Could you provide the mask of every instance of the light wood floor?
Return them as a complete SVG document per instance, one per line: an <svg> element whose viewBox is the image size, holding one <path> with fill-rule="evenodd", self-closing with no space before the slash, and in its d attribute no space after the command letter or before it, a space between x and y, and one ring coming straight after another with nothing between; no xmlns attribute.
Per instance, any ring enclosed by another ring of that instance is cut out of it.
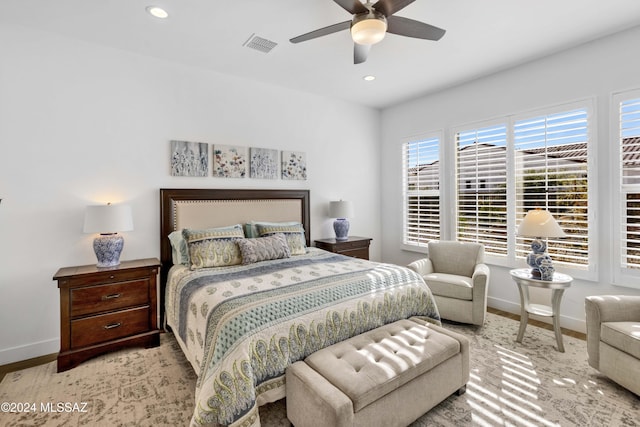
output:
<svg viewBox="0 0 640 427"><path fill-rule="evenodd" d="M6 374L12 372L48 363L57 359L57 353L55 353L0 366L0 382L4 378ZM520 315L488 307L487 311L491 313L512 319L520 322ZM563 328L562 329L563 335L569 336L580 339L586 340L586 335L582 333ZM550 330L553 330L552 325L532 319L528 319L530 324Z"/></svg>
<svg viewBox="0 0 640 427"><path fill-rule="evenodd" d="M512 319L520 322L520 315L511 313L493 308L489 307L487 309L488 312ZM561 328L563 335L569 336L580 339L586 341L586 334L568 329L564 328ZM553 331L553 326L550 324L536 320L530 318L528 322L529 324Z"/></svg>

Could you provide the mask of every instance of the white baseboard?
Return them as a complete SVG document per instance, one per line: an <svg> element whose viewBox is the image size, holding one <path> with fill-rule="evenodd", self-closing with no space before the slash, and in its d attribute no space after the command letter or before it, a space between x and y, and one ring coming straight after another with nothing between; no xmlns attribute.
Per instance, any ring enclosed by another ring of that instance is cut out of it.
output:
<svg viewBox="0 0 640 427"><path fill-rule="evenodd" d="M492 297L488 297L487 305L490 307L511 313L519 315L521 311L520 304L505 300ZM584 319L579 319L567 316L561 314L560 319L560 326L577 332L586 333L586 323ZM551 318L531 315L530 318L533 319L538 320L545 323L552 324Z"/></svg>
<svg viewBox="0 0 640 427"><path fill-rule="evenodd" d="M500 299L493 297L488 296L487 300L487 304L489 307L515 314L520 314L520 303L514 303L511 301Z"/></svg>
<svg viewBox="0 0 640 427"><path fill-rule="evenodd" d="M42 341L21 346L0 350L0 365L4 365L22 361L38 357L55 353L58 353L60 346L60 339L52 339L50 340Z"/></svg>

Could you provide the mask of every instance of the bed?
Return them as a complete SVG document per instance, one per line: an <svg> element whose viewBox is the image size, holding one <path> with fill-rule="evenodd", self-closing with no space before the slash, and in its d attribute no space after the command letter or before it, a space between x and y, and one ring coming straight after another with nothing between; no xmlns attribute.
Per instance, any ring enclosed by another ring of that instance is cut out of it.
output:
<svg viewBox="0 0 640 427"><path fill-rule="evenodd" d="M405 267L368 261L324 251L310 246L310 195L308 190L161 189L161 274L160 307L161 321L173 334L198 376L192 426L207 425L260 426L258 406L285 397L284 373L287 366L322 348L399 319L419 316L439 325L440 318L430 291L420 276ZM216 257L200 256L198 250L201 240L212 246L212 234L216 240ZM178 249L185 248L192 259L185 260ZM237 235L240 226L244 235L251 234L250 239ZM177 243L176 237L181 235L186 242Z"/></svg>

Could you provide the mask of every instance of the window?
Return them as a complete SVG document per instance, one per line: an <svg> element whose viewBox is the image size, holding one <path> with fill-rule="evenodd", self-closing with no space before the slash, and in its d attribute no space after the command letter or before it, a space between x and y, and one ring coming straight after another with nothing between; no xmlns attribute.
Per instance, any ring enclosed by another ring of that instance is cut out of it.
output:
<svg viewBox="0 0 640 427"><path fill-rule="evenodd" d="M507 129L505 124L464 131L456 133L457 161L456 175L457 189L457 237L458 241L479 242L484 244L486 253L501 256L507 256Z"/></svg>
<svg viewBox="0 0 640 427"><path fill-rule="evenodd" d="M549 240L548 251L555 262L566 264L562 267L574 270L572 274L585 277L594 272L592 255L589 250L589 228L590 220L588 151L591 102L582 102L545 110L454 129L456 165L455 195L456 217L455 235L457 240L482 243L492 263L511 266L516 259L523 259L530 251L531 239L516 237L517 226L528 211L535 208L548 209L569 237ZM588 271L581 274L575 270Z"/></svg>
<svg viewBox="0 0 640 427"><path fill-rule="evenodd" d="M620 197L621 201L620 212L620 258L619 262L622 269L640 271L640 97L631 98L632 93L618 98L624 98L618 102L619 125L617 138L618 154L617 158L620 170ZM632 95L640 95L636 93Z"/></svg>
<svg viewBox="0 0 640 427"><path fill-rule="evenodd" d="M513 267L517 259L521 262L531 250L531 238L516 236L517 227L528 211L537 208L548 209L568 236L549 240L548 251L554 261L577 278L593 279L596 273L594 197L591 138L593 115L593 100L585 100L452 129L453 144L442 144L442 132L405 140L402 146L403 162L403 244L409 249L426 246L430 240L447 239L483 243L488 263ZM624 265L640 275L640 90L623 101L620 116L621 184L624 190L624 222L621 226Z"/></svg>
<svg viewBox="0 0 640 427"><path fill-rule="evenodd" d="M403 144L403 171L404 221L403 244L413 246L426 246L429 240L440 240L440 136L428 136L422 139L409 141Z"/></svg>
<svg viewBox="0 0 640 427"><path fill-rule="evenodd" d="M582 107L578 109L518 120L514 124L515 213L518 223L530 209L540 208L549 210L568 236L565 240L549 240L548 251L554 262L568 263L575 268L586 268L589 264L589 247L588 224L589 215L588 192L588 111ZM530 239L518 238L516 244L516 256L525 257L530 251Z"/></svg>

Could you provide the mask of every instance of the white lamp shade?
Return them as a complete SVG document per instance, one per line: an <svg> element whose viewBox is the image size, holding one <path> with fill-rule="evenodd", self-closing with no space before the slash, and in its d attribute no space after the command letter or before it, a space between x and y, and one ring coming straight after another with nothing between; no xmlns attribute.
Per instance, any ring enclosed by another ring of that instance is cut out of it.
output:
<svg viewBox="0 0 640 427"><path fill-rule="evenodd" d="M87 206L85 213L84 227L83 228L84 233L99 233L103 234L114 233L121 231L128 231L133 230L133 223L131 207L127 205L115 205L110 204L104 205Z"/></svg>
<svg viewBox="0 0 640 427"><path fill-rule="evenodd" d="M537 237L550 238L565 237L566 235L549 211L540 209L536 209L528 212L520 224L517 233L519 236L530 237Z"/></svg>
<svg viewBox="0 0 640 427"><path fill-rule="evenodd" d="M363 45L372 45L381 41L384 37L386 33L387 27L386 21L373 17L372 18L364 19L357 22L351 27L351 34L354 42Z"/></svg>
<svg viewBox="0 0 640 427"><path fill-rule="evenodd" d="M353 207L351 202L347 201L339 200L341 201L331 201L329 207L329 217L334 218L351 218L354 216L354 212Z"/></svg>

